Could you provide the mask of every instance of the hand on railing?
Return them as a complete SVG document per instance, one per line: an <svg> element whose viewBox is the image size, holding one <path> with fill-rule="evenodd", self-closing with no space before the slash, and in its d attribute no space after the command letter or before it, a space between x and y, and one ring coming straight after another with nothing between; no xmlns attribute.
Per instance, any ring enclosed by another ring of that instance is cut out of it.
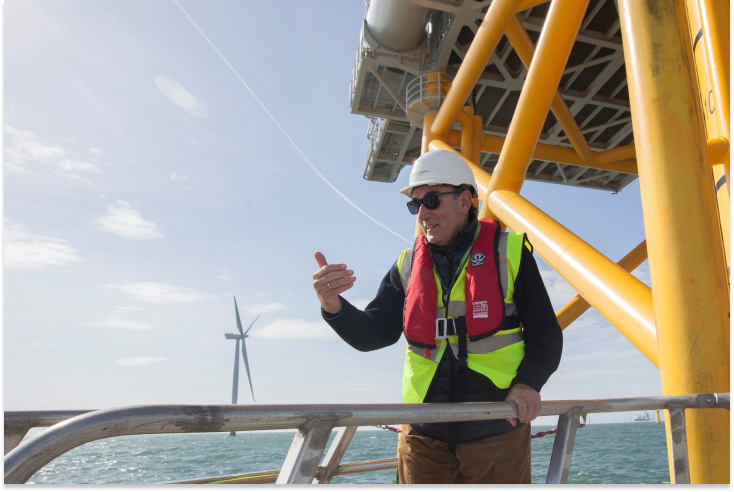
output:
<svg viewBox="0 0 734 492"><path fill-rule="evenodd" d="M513 402L517 405L518 411L518 416L521 423L526 423L532 421L539 415L541 407L541 398L539 393L532 388L522 383L516 383L511 389L505 401ZM505 419L514 426L518 425L515 418Z"/></svg>

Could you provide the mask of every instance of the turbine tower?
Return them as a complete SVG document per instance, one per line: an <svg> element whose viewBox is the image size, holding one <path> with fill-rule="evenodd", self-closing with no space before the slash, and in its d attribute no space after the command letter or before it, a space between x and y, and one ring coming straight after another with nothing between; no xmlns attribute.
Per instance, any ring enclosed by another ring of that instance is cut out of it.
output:
<svg viewBox="0 0 734 492"><path fill-rule="evenodd" d="M253 399L253 403L255 400L251 379L246 351L245 339L248 337L247 333L258 319L260 315L260 312L244 332L241 323L236 300L233 295L234 300L237 326L239 334L228 333L224 334L226 339L236 339L236 347L234 365L232 399L232 404L237 404L238 392L239 361L240 345L240 339L242 342L242 351L241 351L244 362ZM231 432L229 436L235 436L236 432Z"/></svg>

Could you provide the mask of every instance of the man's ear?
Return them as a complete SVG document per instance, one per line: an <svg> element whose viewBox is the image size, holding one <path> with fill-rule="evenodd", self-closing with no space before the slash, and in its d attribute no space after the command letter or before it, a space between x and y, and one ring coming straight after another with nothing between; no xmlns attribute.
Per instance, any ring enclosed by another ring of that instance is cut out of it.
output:
<svg viewBox="0 0 734 492"><path fill-rule="evenodd" d="M462 213L468 213L472 205L472 200L471 191L465 190L460 194L461 204L461 209Z"/></svg>

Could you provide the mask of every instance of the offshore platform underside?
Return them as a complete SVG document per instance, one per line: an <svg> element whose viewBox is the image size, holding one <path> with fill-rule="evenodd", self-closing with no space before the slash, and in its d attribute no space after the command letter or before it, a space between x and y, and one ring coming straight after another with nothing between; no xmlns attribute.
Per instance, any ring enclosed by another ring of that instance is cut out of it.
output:
<svg viewBox="0 0 734 492"><path fill-rule="evenodd" d="M363 29L350 91L351 112L372 118L368 132L370 145L364 179L393 183L402 168L411 163L420 155L422 132L420 125L411 125L405 107L406 89L415 78L425 72L442 71L450 78L454 77L487 11L489 2L472 0L440 1L414 2L432 7L409 6L403 8L412 18L401 18L401 23L423 26L426 31L419 44L401 52L393 51L374 38L366 21ZM619 18L615 0L591 0L568 58L558 89L591 149L603 150L634 143ZM472 92L469 102L484 121L483 132L505 138L528 70L510 42L503 36L491 56ZM637 178L635 174L599 170L568 163L534 159L528 167L526 179L590 188L618 191ZM550 3L542 3L517 14L532 41L537 44ZM553 113L548 113L538 142L569 148L573 147ZM481 167L491 172L498 161L498 153L481 152ZM402 48L412 43L402 41L392 45ZM375 15L377 21L390 22ZM385 29L379 25L374 30Z"/></svg>
<svg viewBox="0 0 734 492"><path fill-rule="evenodd" d="M555 314L563 330L592 306L660 370L663 395L729 392L730 362L729 267L730 263L729 116L729 2L718 0L368 0L350 86L350 111L370 118L365 180L393 183L401 170L425 152L440 149L460 153L470 166L478 184L479 218L492 217L511 230L526 232L538 254L579 293ZM520 195L525 179L616 192L638 178L646 237L621 260L610 259ZM671 483L729 483L729 414L723 410L688 410L686 435L676 434L666 417ZM648 259L652 288L629 273ZM686 442L689 464L673 461L671 447Z"/></svg>

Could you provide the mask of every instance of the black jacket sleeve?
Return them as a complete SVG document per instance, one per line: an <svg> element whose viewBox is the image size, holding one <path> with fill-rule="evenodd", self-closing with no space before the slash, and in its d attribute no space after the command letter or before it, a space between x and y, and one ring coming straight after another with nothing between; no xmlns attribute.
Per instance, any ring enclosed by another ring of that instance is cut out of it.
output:
<svg viewBox="0 0 734 492"><path fill-rule="evenodd" d="M321 310L323 318L345 342L354 348L363 352L376 350L393 344L398 341L403 331L403 311L405 298L396 262L383 279L378 289L375 299L368 304L362 312L340 296L341 308L339 312L334 315Z"/></svg>
<svg viewBox="0 0 734 492"><path fill-rule="evenodd" d="M539 392L550 376L558 367L561 357L563 342L562 332L532 253L524 246L520 267L515 283L514 299L519 312L523 328L523 333L525 344L525 356L518 369L517 374L511 385L521 383L531 387Z"/></svg>

